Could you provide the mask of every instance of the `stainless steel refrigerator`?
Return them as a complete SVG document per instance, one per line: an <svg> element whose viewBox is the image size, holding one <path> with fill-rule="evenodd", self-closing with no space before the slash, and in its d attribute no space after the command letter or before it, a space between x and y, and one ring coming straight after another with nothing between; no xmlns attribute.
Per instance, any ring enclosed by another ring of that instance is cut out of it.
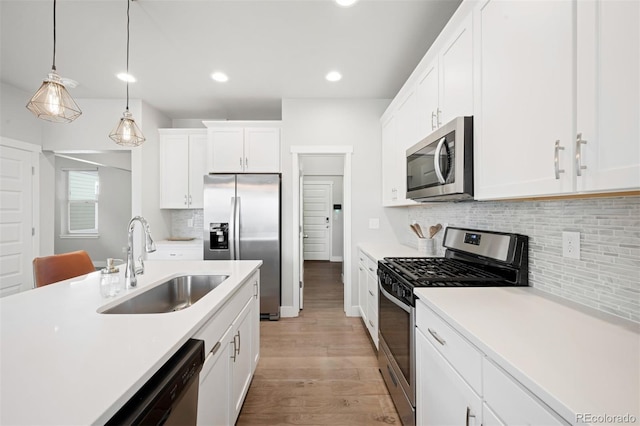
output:
<svg viewBox="0 0 640 426"><path fill-rule="evenodd" d="M260 272L260 317L275 320L280 318L281 287L281 174L216 174L204 175L204 260L263 260Z"/></svg>

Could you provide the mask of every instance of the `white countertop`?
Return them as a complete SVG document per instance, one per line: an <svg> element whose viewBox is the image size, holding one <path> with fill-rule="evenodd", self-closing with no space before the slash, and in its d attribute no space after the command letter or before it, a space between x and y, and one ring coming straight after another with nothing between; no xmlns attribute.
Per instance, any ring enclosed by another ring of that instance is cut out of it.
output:
<svg viewBox="0 0 640 426"><path fill-rule="evenodd" d="M262 261L147 261L145 265L145 274L138 277L138 288L123 291L115 298L103 298L100 292L100 272L94 273L0 299L0 425L38 425L57 424L74 425L103 424L216 312L260 265ZM97 312L167 279L186 274L219 274L230 275L226 281L187 309L165 314L108 315ZM120 266L123 279L124 267Z"/></svg>
<svg viewBox="0 0 640 426"><path fill-rule="evenodd" d="M416 248L397 243L368 243L359 243L358 247L377 262L385 257L426 257L425 253L420 253Z"/></svg>
<svg viewBox="0 0 640 426"><path fill-rule="evenodd" d="M567 420L577 425L576 413L589 413L596 415L633 415L640 421L640 325L570 303L530 288L423 288L415 290L416 295L452 325L465 337Z"/></svg>

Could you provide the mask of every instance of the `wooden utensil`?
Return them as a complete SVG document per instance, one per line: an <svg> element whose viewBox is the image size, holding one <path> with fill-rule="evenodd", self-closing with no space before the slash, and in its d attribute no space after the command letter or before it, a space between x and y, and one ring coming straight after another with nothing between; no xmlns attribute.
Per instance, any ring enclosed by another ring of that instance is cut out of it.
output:
<svg viewBox="0 0 640 426"><path fill-rule="evenodd" d="M419 237L417 238L421 238L421 237L419 233L414 224L409 224L409 225L412 230L416 235L417 236Z"/></svg>
<svg viewBox="0 0 640 426"><path fill-rule="evenodd" d="M442 226L441 224L437 224L433 226L430 226L429 231L429 238L433 238L442 228Z"/></svg>
<svg viewBox="0 0 640 426"><path fill-rule="evenodd" d="M421 226L417 223L415 223L414 226L416 228L417 234L420 238L425 238L424 233L422 231Z"/></svg>

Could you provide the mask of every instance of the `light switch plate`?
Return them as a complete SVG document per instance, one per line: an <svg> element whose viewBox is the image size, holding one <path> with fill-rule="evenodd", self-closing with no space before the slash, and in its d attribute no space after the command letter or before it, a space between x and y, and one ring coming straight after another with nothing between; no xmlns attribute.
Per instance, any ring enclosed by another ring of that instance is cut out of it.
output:
<svg viewBox="0 0 640 426"><path fill-rule="evenodd" d="M576 259L580 259L580 232L572 232L564 231L562 235L563 239L563 257L568 258Z"/></svg>
<svg viewBox="0 0 640 426"><path fill-rule="evenodd" d="M370 218L369 221L369 229L379 229L380 225L379 220L378 218Z"/></svg>

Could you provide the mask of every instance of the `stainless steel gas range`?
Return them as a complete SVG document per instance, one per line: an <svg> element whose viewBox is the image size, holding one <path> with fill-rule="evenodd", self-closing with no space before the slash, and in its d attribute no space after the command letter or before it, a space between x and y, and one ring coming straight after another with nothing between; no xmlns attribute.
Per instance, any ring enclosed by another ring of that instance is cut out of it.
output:
<svg viewBox="0 0 640 426"><path fill-rule="evenodd" d="M417 287L449 287L528 286L528 237L518 234L448 227L444 235L445 258L386 258L378 264L379 302L379 368L399 414L404 425L415 425L415 354L414 349L415 321L415 297L413 289Z"/></svg>

